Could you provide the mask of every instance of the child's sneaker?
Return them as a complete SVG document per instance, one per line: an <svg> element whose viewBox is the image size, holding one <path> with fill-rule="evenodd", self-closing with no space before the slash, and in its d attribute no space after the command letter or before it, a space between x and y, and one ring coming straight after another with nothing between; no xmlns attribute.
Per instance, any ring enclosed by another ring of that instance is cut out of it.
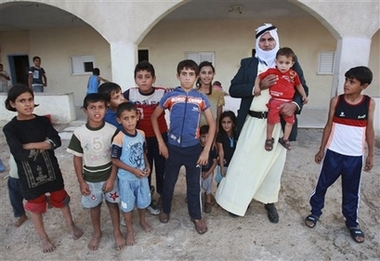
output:
<svg viewBox="0 0 380 261"><path fill-rule="evenodd" d="M150 214L154 215L158 215L160 213L160 209L156 207L153 203L153 201L147 208L147 209L150 213Z"/></svg>
<svg viewBox="0 0 380 261"><path fill-rule="evenodd" d="M5 167L1 159L0 160L0 172L1 172L5 171Z"/></svg>

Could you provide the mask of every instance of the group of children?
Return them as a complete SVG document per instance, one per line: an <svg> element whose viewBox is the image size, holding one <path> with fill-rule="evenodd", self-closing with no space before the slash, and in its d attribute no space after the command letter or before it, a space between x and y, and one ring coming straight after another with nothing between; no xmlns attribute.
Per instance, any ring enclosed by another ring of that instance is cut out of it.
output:
<svg viewBox="0 0 380 261"><path fill-rule="evenodd" d="M89 250L97 250L101 238L100 207L104 198L110 212L116 246L118 250L135 243L132 222L132 210L137 207L140 225L147 233L153 229L145 220L145 209L152 206L152 187L150 177L154 163L156 175L156 186L160 204L159 221L166 224L170 219L174 189L181 165L186 167L187 202L188 212L197 232L202 235L209 229L202 215L201 188L205 189L206 195L204 212L210 212L212 203L211 190L214 169L218 164L217 183L227 174L228 164L232 157L236 144L235 130L236 116L232 111L224 111L218 120L219 130L216 136L216 124L206 95L193 89L199 73L198 65L193 60L182 60L177 67L177 77L181 86L170 90L153 86L155 79L154 68L149 62L142 62L137 65L134 74L137 87L124 92L117 84L110 82L103 83L99 88L97 93L87 94L82 107L87 116L87 123L75 130L66 151L73 154L73 163L82 196L82 206L89 209L94 232L93 236L88 244ZM70 197L65 190L62 177L54 151L61 143L59 136L47 118L33 114L34 105L34 93L28 86L16 85L9 91L6 103L7 110L17 111L17 116L3 128L9 146L17 165L23 197L27 200L25 207L29 212L40 238L43 252L52 252L55 247L47 235L43 224L42 213L46 211L46 193L49 193L52 206L60 208L75 239L81 237L83 233L73 222L69 206ZM361 71L346 75L346 82L352 82L353 87L345 87L345 93L340 99L352 98L343 107L355 111L355 104L362 103L363 97L360 92L372 82L366 78L362 80ZM362 128L361 135L366 137L369 150L365 170L370 170L373 165L373 122L374 101L365 97L366 102L362 112L366 113L365 123L357 121ZM318 183L316 194L312 199L313 212L305 221L308 226L313 227L318 220L326 189L336 180L329 182ZM330 108L329 120L324 133L321 148L316 157L317 164L322 160L329 135L332 131L332 122L336 117L336 98ZM364 241L364 235L358 227L357 221L349 219L347 224L355 241L360 242ZM127 235L125 239L120 229L120 210L125 220ZM166 124L164 114L166 109L170 111L170 128ZM208 124L199 128L199 120L202 113ZM354 176L360 171L361 166L358 159ZM334 137L338 148L343 137ZM351 210L356 204L349 202Z"/></svg>

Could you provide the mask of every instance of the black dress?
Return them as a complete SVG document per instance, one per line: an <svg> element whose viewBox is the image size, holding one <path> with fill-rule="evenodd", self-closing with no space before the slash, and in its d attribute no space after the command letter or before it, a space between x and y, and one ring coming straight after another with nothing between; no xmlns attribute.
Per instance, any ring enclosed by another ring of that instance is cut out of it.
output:
<svg viewBox="0 0 380 261"><path fill-rule="evenodd" d="M19 120L15 117L8 123L4 126L3 131L12 154L16 162L18 169L19 178L21 185L23 197L28 200L37 198L47 192L51 192L63 189L64 185L62 176L57 159L54 153L54 149L61 146L61 140L56 130L55 130L47 117L35 115L35 118L28 120ZM47 141L52 145L52 149L43 151L34 149L30 150L23 149L22 145L33 142L42 142Z"/></svg>

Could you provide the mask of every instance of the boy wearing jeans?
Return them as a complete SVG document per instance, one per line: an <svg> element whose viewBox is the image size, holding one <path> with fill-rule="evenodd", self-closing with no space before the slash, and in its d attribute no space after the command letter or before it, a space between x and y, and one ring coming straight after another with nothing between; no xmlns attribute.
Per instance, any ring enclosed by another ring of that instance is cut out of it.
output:
<svg viewBox="0 0 380 261"><path fill-rule="evenodd" d="M210 104L206 96L193 88L199 74L199 70L197 64L192 60L182 60L177 67L177 77L180 82L180 86L176 88L171 92L165 93L152 115L151 119L154 132L158 141L160 154L166 158L166 169L164 181L164 186L162 198L162 209L159 215L160 222L165 223L169 222L174 189L179 173L180 168L183 164L186 169L187 197L189 214L197 232L200 234L207 232L207 226L202 216L202 210L200 196L200 179L201 165L207 164L210 150L213 142L216 129L215 121L210 108ZM168 133L168 142L166 146L159 128L158 119L165 109L170 110L170 125ZM203 148L200 144L199 123L200 115L203 112L206 118L209 129L210 136Z"/></svg>

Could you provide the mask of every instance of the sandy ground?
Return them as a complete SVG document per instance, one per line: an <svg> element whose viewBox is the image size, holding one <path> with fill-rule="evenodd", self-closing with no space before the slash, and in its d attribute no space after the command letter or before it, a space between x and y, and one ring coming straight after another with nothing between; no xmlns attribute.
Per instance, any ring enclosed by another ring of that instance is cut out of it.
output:
<svg viewBox="0 0 380 261"><path fill-rule="evenodd" d="M153 227L153 233L145 233L138 224L136 212L134 222L136 245L127 247L120 251L116 251L112 234L112 227L106 204L102 205L102 216L103 236L97 251L88 250L87 245L92 233L92 229L88 211L81 207L79 191L70 155L65 152L71 132L62 133L63 145L56 152L65 180L66 189L71 196L71 207L74 219L79 227L84 230L84 236L75 242L65 227L60 210L49 209L44 216L46 230L57 249L51 253L43 254L40 249L38 237L29 218L19 229L13 226L14 219L7 192L7 171L0 173L0 223L0 260L380 260L380 159L380 149L376 148L375 167L370 173L363 173L362 178L359 220L362 228L366 234L366 241L362 244L355 243L350 237L341 212L341 189L339 180L329 190L326 197L326 204L323 215L314 230L304 226L304 219L309 212L308 198L316 183L320 166L314 163L314 155L317 150L321 136L321 130L300 130L298 141L293 144L294 149L287 154L287 160L283 175L279 201L277 205L281 221L277 224L269 223L263 204L253 201L244 217L232 218L223 210L214 206L211 214L204 214L210 230L202 236L197 234L187 212L185 201L185 179L182 173L176 187L171 218L168 224L161 224L157 217L147 213L147 220ZM0 138L0 155L8 167L9 151L1 131ZM63 125L56 128L63 130Z"/></svg>

